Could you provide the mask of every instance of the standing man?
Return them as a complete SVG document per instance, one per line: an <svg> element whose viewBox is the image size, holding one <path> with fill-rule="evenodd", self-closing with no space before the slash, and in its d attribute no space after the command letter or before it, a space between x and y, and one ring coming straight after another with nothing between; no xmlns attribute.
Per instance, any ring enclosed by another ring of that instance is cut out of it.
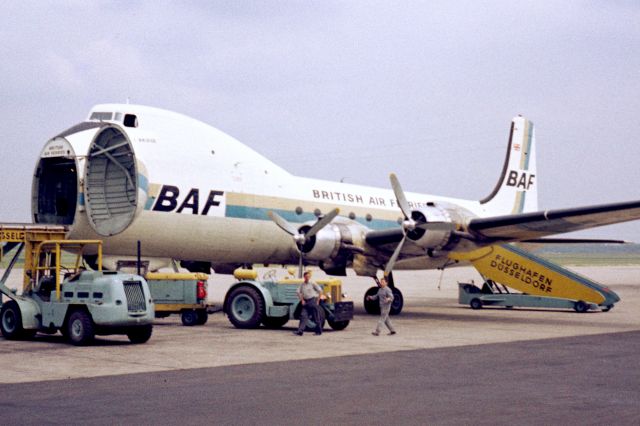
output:
<svg viewBox="0 0 640 426"><path fill-rule="evenodd" d="M303 275L303 282L296 291L302 305L302 308L298 330L294 332L295 335L302 336L306 326L309 315L316 324L315 335L321 335L322 331L322 326L320 322L320 316L318 310L318 306L320 295L322 294L322 290L320 286L314 282L310 281L311 275L311 271L305 271Z"/></svg>
<svg viewBox="0 0 640 426"><path fill-rule="evenodd" d="M382 329L383 323L389 330L389 335L394 335L396 332L389 317L390 309L394 298L392 290L387 286L387 282L385 278L379 280L379 289L376 295L371 296L367 296L368 301L378 299L380 308L380 317L376 329L371 333L375 336L379 336Z"/></svg>

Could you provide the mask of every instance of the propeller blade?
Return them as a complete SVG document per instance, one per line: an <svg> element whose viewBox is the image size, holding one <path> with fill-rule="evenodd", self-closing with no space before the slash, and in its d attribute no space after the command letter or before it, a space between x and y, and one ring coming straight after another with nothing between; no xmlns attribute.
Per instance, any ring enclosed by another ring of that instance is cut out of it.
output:
<svg viewBox="0 0 640 426"><path fill-rule="evenodd" d="M298 273L298 277L299 279L303 277L303 267L304 269L303 262L303 253L304 252L300 251L299 256Z"/></svg>
<svg viewBox="0 0 640 426"><path fill-rule="evenodd" d="M289 234L293 236L300 234L298 230L294 225L287 221L278 214L272 211L268 211L267 213L270 218L282 229Z"/></svg>
<svg viewBox="0 0 640 426"><path fill-rule="evenodd" d="M411 210L408 202L403 191L399 181L397 177L394 173L391 173L390 176L391 185L395 196L402 212L406 219L411 219Z"/></svg>
<svg viewBox="0 0 640 426"><path fill-rule="evenodd" d="M337 216L339 212L339 208L335 208L326 214L313 225L305 234L305 238L310 238L318 232L323 228Z"/></svg>
<svg viewBox="0 0 640 426"><path fill-rule="evenodd" d="M406 234L405 234L399 243L392 255L389 259L385 267L384 274L386 278L392 271L398 257L402 249L404 243L406 239Z"/></svg>

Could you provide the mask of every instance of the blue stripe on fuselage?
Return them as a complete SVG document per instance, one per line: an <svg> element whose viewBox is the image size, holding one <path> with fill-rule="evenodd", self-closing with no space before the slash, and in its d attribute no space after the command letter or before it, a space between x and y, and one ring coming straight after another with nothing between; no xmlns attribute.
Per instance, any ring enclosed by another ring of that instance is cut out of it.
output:
<svg viewBox="0 0 640 426"><path fill-rule="evenodd" d="M294 223L301 223L316 220L316 216L310 212L305 212L298 214L289 210L283 210L268 208L254 207L227 205L225 216L229 218L239 218L272 221L267 214L268 211L273 211L288 221ZM397 222L392 220L374 219L368 221L364 218L356 218L355 221L371 229L386 229L400 226Z"/></svg>

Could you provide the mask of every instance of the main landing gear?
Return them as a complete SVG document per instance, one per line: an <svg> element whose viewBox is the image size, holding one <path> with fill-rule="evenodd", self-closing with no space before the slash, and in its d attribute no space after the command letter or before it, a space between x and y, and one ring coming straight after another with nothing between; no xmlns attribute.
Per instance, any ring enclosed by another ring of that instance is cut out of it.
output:
<svg viewBox="0 0 640 426"><path fill-rule="evenodd" d="M393 292L394 299L391 306L390 315L397 315L401 313L404 301L402 293L394 284L392 272L387 277L388 286ZM364 298L364 307L366 312L371 315L379 315L380 313L379 300L368 300L368 296L372 296L376 295L379 289L378 285L367 289Z"/></svg>

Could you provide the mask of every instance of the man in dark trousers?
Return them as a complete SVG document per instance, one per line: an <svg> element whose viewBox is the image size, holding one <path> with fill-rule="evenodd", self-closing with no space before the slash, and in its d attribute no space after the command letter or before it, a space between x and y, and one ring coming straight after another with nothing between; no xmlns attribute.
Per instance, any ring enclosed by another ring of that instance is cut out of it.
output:
<svg viewBox="0 0 640 426"><path fill-rule="evenodd" d="M396 332L389 317L390 309L394 298L392 290L387 286L387 282L385 278L379 280L379 288L377 294L372 296L367 296L367 300L379 300L380 312L380 317L376 329L372 333L373 335L378 336L382 330L382 326L385 325L389 330L389 335L394 335Z"/></svg>
<svg viewBox="0 0 640 426"><path fill-rule="evenodd" d="M303 281L297 290L297 294L300 299L302 306L302 308L298 330L293 333L296 335L302 336L306 326L309 315L316 324L315 335L321 335L322 330L318 308L319 299L322 293L322 290L320 286L314 282L310 281L311 275L311 271L305 271L303 275Z"/></svg>

